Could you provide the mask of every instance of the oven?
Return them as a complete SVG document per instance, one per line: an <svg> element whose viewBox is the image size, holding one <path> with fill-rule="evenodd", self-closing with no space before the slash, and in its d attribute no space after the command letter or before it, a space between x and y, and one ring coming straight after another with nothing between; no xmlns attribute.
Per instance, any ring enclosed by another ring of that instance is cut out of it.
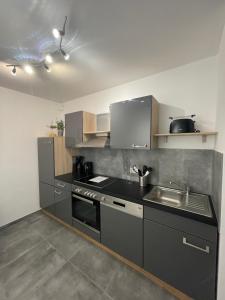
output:
<svg viewBox="0 0 225 300"><path fill-rule="evenodd" d="M72 191L72 215L73 219L87 226L91 229L98 230L96 231L100 232L100 200L99 202L98 197L95 192L88 190L85 188L80 187L76 186L73 186Z"/></svg>

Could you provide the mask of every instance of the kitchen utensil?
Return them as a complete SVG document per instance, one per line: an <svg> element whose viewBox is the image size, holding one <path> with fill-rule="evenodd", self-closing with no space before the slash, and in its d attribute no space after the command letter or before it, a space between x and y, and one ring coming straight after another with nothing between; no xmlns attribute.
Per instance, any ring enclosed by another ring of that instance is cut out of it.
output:
<svg viewBox="0 0 225 300"><path fill-rule="evenodd" d="M191 119L197 115L193 115L181 117L175 117L177 118L171 117L168 118L171 120L173 121L170 124L170 130L169 128L170 133L185 133L196 132L195 125L195 121Z"/></svg>
<svg viewBox="0 0 225 300"><path fill-rule="evenodd" d="M142 187L146 187L148 185L149 181L149 176L139 176L139 185Z"/></svg>
<svg viewBox="0 0 225 300"><path fill-rule="evenodd" d="M142 176L144 177L148 176L150 173L148 170L147 172L144 172L146 173Z"/></svg>
<svg viewBox="0 0 225 300"><path fill-rule="evenodd" d="M134 172L138 174L138 169L135 164L133 167Z"/></svg>
<svg viewBox="0 0 225 300"><path fill-rule="evenodd" d="M145 164L143 167L143 173L142 171L143 175L145 175L145 174L148 170L148 168Z"/></svg>

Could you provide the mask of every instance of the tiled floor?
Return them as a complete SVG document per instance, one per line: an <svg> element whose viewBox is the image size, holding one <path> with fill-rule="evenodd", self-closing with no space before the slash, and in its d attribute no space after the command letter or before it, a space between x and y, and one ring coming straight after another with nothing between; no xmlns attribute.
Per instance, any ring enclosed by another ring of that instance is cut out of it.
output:
<svg viewBox="0 0 225 300"><path fill-rule="evenodd" d="M153 300L175 300L175 298L157 286L140 274L135 272L116 259L48 217L38 211L37 213L30 215L20 221L0 230L0 299L3 300L71 300L73 299L78 300L108 300L112 299L125 300L144 299Z"/></svg>

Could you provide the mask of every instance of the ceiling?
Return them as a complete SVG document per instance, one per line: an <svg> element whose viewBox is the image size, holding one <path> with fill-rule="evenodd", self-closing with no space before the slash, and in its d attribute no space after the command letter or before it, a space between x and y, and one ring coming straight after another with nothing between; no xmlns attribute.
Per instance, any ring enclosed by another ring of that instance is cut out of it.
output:
<svg viewBox="0 0 225 300"><path fill-rule="evenodd" d="M110 0L8 0L1 3L0 18L0 86L5 87L44 98L60 102L66 101L166 70L174 67L217 54L225 19L225 0ZM43 68L37 68L32 76L27 74L20 68L16 77L11 76L10 70L4 66L8 63L41 62L47 53L56 51L59 41L54 39L51 32L53 27L61 28L64 21L64 16L68 16L67 30L63 45L64 49L70 53L70 61L65 61L59 53L55 53L51 73L47 73Z"/></svg>

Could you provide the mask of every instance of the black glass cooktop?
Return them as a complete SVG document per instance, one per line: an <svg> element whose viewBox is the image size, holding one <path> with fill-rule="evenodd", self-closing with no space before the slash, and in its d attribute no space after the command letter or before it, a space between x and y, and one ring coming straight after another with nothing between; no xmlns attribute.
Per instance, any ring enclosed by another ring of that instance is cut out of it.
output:
<svg viewBox="0 0 225 300"><path fill-rule="evenodd" d="M104 188L104 192L113 196L116 197L131 201L137 202L142 201L142 198L150 191L151 187L149 184L147 187L140 187L139 183L137 182L130 181L121 179L116 179L112 184L108 185Z"/></svg>
<svg viewBox="0 0 225 300"><path fill-rule="evenodd" d="M93 187L101 189L113 183L116 179L107 176L99 175L91 175L93 176L83 177L81 176L80 178L76 177L73 180L74 184L78 184L80 183L88 186L89 187ZM106 179L100 182L96 182L92 181L94 179L98 177L105 177Z"/></svg>

